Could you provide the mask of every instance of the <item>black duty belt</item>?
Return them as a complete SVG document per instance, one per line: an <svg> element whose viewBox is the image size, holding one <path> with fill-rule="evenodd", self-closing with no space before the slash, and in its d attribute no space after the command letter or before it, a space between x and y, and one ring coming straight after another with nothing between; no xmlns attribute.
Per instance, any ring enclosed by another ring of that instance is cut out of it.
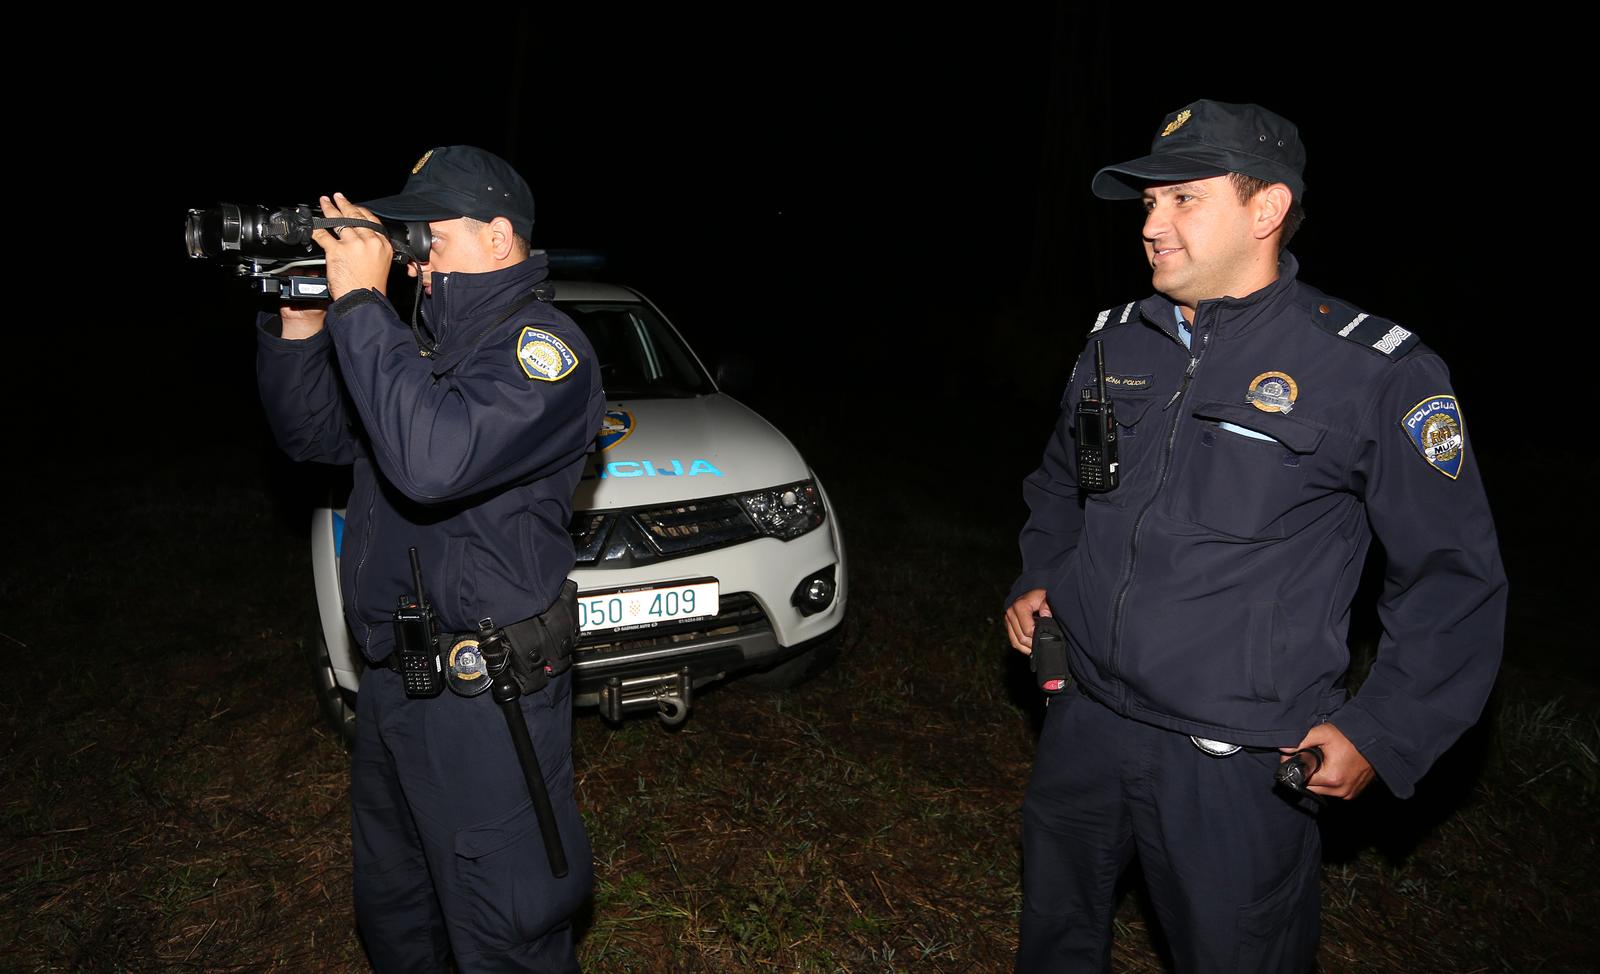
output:
<svg viewBox="0 0 1600 974"><path fill-rule="evenodd" d="M437 638L438 662L452 691L463 696L475 696L489 688L494 674L503 668L500 661L505 660L525 694L535 692L571 668L577 640L578 625L576 582L565 580L559 597L544 613L507 625L495 627L489 619L476 633L440 633ZM403 674L399 653L391 652L378 665Z"/></svg>

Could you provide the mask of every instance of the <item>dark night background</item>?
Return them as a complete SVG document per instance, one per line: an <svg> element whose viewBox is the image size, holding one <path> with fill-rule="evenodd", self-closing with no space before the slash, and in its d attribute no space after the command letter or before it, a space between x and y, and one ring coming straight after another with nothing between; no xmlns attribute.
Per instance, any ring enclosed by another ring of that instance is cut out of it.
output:
<svg viewBox="0 0 1600 974"><path fill-rule="evenodd" d="M47 159L45 191L23 205L49 212L61 201L95 212L71 239L74 258L43 269L58 310L25 336L55 367L12 372L35 407L12 428L24 451L46 471L103 458L203 453L221 440L249 438L271 453L253 387L252 300L208 265L182 258L178 232L186 208L230 201L290 204L339 190L357 201L398 191L413 161L431 145L472 142L512 159L532 185L538 209L534 246L600 248L610 257L604 278L637 286L660 305L710 365L731 349L760 363L750 401L782 427L877 429L876 449L917 453L938 467L1014 485L1035 463L1071 362L1096 311L1148 294L1137 207L1094 200L1087 187L1097 167L1143 154L1162 115L1197 97L1259 102L1297 121L1309 150L1307 221L1293 245L1307 282L1415 330L1449 361L1504 536L1590 533L1576 491L1597 465L1568 440L1584 391L1569 361L1528 282L1547 280L1562 239L1549 186L1505 168L1511 153L1559 148L1586 116L1508 69L1520 47L1514 28L1365 24L1193 23L1101 3L990 10L960 19L821 10L658 16L529 12L491 28L438 17L322 27L288 37L236 18L165 31L130 21L80 59L103 85L20 110ZM1542 556L1511 565L1513 589L1577 583Z"/></svg>
<svg viewBox="0 0 1600 974"><path fill-rule="evenodd" d="M1362 29L1308 37L1239 24L1203 33L1193 26L1095 4L992 12L957 20L833 14L653 18L529 14L497 29L425 21L426 26L320 30L292 44L233 20L95 51L106 84L63 105L31 109L58 181L108 211L110 269L85 259L69 288L113 276L126 284L124 321L156 318L157 327L117 328L122 353L82 363L89 381L72 384L84 436L124 441L129 402L158 422L135 438L186 441L253 425L248 309L200 266L176 258L183 210L224 200L281 204L339 190L358 200L394 192L426 147L468 141L508 156L527 176L539 207L535 246L603 248L612 260L606 276L644 289L709 358L736 346L762 359L763 386L827 411L851 395L918 425L1012 395L1048 407L1095 311L1148 293L1135 208L1096 201L1087 186L1096 167L1143 153L1160 117L1196 97L1260 102L1296 120L1309 147L1307 225L1294 245L1308 282L1416 330L1452 363L1477 439L1499 438L1492 369L1513 326L1501 314L1530 241L1500 231L1521 207L1544 208L1528 187L1510 187L1485 157L1536 129L1544 105L1523 103L1465 54L1486 39ZM86 336L60 327L43 337L69 358Z"/></svg>
<svg viewBox="0 0 1600 974"><path fill-rule="evenodd" d="M1162 115L1197 97L1259 102L1297 121L1309 151L1307 221L1293 245L1307 282L1415 330L1449 361L1504 538L1572 539L1593 534L1578 491L1597 469L1571 424L1586 391L1539 285L1567 266L1544 257L1584 237L1561 230L1557 190L1509 161L1560 148L1586 125L1583 111L1510 69L1522 47L1514 26L1290 25L1278 20L1201 24L1102 3L989 10L959 19L823 10L674 15L530 11L489 27L436 16L283 31L236 17L166 29L143 20L116 24L75 58L91 87L30 101L17 115L41 174L41 190L21 200L57 237L35 287L54 307L21 341L43 367L12 370L30 408L12 424L14 441L45 475L8 484L23 498L85 461L204 453L223 440L256 442L272 454L253 388L252 299L208 265L183 258L178 234L186 208L231 201L289 204L339 190L357 201L398 191L413 161L431 145L472 142L512 159L532 185L538 209L534 246L600 248L611 260L603 277L638 287L657 302L711 365L731 349L760 363L748 400L788 431L852 429L882 451L997 484L1015 484L1035 463L1071 362L1096 311L1148 294L1137 207L1094 200L1087 187L1097 167L1143 154ZM1581 598L1556 549L1508 559L1514 592ZM1566 662L1594 673L1589 654L1570 652Z"/></svg>
<svg viewBox="0 0 1600 974"><path fill-rule="evenodd" d="M836 666L816 696L863 714L861 763L901 754L877 746L949 703L931 773L956 777L965 745L993 779L959 816L1005 857L1032 742L1014 711L969 737L959 679L916 698L903 687L930 658L1023 669L989 614L1015 568L972 537L1009 539L1025 517L1019 487L1054 424L1062 385L1097 311L1147 295L1138 206L1097 201L1088 186L1098 167L1144 154L1162 116L1197 98L1258 102L1296 121L1309 151L1307 220L1293 244L1304 281L1417 332L1450 363L1477 464L1493 503L1512 593L1502 694L1524 712L1550 701L1593 732L1600 671L1583 605L1591 601L1594 459L1585 372L1587 209L1574 167L1593 114L1563 79L1591 55L1567 49L1555 20L1530 28L1436 9L1426 25L1370 13L1359 22L1292 22L1279 10L1194 8L1175 14L1100 2L969 7L950 15L814 6L641 14L622 5L581 13L537 7L478 23L470 9L388 7L380 21L332 22L323 10L231 10L210 20L145 11L98 15L92 30L15 31L48 68L13 77L8 130L13 204L10 465L2 504L13 536L0 577L0 641L35 667L0 704L0 727L15 750L14 821L95 822L55 763L81 776L132 767L113 819L141 831L153 820L185 844L132 856L87 844L147 885L166 859L185 870L209 810L170 829L163 810L227 785L248 811L254 766L229 777L207 763L174 786L169 752L264 755L325 788L303 833L345 834L343 752L318 729L293 646L312 583L301 559L307 509L323 497L318 469L290 464L273 446L255 394L253 298L212 265L185 258L179 238L186 209L220 202L294 204L339 190L357 201L395 193L426 148L472 142L507 157L529 181L537 204L534 247L604 250L604 279L639 287L712 366L731 351L756 362L755 386L739 395L791 436L831 490L849 544L859 667ZM1405 861L1461 877L1460 910L1507 942L1569 958L1593 954L1578 911L1595 844L1578 834L1582 800L1516 768L1480 777L1492 716L1441 764L1427 802L1364 797L1329 865L1378 849L1385 883ZM743 776L787 759L733 732L792 714L733 691L672 746L579 716L580 760L594 766L592 826L628 834L622 793L601 782L609 747ZM204 922L147 933L123 916L126 886L109 883L91 938L72 926L102 881L85 870L71 896L23 877L16 887L54 910L48 928L112 957L111 938L195 953ZM1381 928L1393 901L1367 897L1375 913L1331 911L1329 945L1424 940ZM1504 717L1498 738L1590 770L1596 766ZM305 868L216 852L244 881L282 875L298 890ZM706 834L698 875L717 876L739 844ZM1457 817L1440 850L1417 843L1461 808L1471 787L1486 818ZM18 855L45 864L54 834L15 827ZM295 909L262 910L263 938L295 938ZM329 839L328 889L346 890L346 854ZM1519 908L1551 904L1552 931L1532 933ZM340 901L323 924L356 948ZM847 763L821 751L802 786ZM885 808L916 789L884 774ZM614 889L601 923L632 915ZM837 741L855 712L821 721ZM1353 629L1371 642L1371 611ZM1488 950L1464 940L1457 958Z"/></svg>
<svg viewBox="0 0 1600 974"><path fill-rule="evenodd" d="M1528 292L1563 235L1551 219L1554 190L1506 172L1501 153L1555 151L1585 117L1507 68L1519 47L1514 27L1427 26L1193 22L1102 3L998 9L958 19L810 9L792 14L582 15L537 10L491 27L438 17L322 27L289 36L235 16L164 32L144 20L115 26L79 60L103 85L20 110L46 160L46 190L23 206L52 210L58 189L99 216L73 237L74 259L43 270L67 317L28 334L57 368L12 374L42 407L16 433L38 459L203 450L216 439L265 436L253 391L251 301L207 266L179 256L183 211L222 200L284 204L339 190L358 200L393 193L425 148L459 142L481 144L518 164L538 201L534 246L602 248L611 258L605 276L650 294L709 361L737 349L761 363L753 404L775 417L873 417L885 450L934 444L948 466L989 470L1014 484L1036 456L1003 456L987 445L986 422L1046 435L1065 374L1096 311L1149 293L1135 207L1094 200L1087 185L1098 166L1143 154L1160 117L1196 97L1260 102L1296 121L1309 148L1307 222L1293 246L1307 282L1417 331L1449 361L1505 534L1526 502L1547 516L1553 479L1571 484L1595 472L1593 459L1562 442L1584 392L1569 370L1520 378L1517 363L1547 361L1554 329L1526 347L1541 299Z"/></svg>

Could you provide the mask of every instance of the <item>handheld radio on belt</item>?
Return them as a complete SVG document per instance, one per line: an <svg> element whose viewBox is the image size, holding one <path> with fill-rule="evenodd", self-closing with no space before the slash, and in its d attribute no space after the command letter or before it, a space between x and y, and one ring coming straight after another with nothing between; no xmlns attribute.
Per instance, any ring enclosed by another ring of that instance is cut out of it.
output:
<svg viewBox="0 0 1600 974"><path fill-rule="evenodd" d="M553 668L538 649L522 646L522 658L512 662L519 649L513 646L512 634L543 629L537 618L506 628L497 628L489 617L480 621L477 635L456 640L448 650L449 667L444 666L439 646L440 634L435 613L425 597L417 548L409 548L415 595L402 596L394 618L396 667L402 675L408 698L436 698L447 685L459 696L472 697L488 689L504 715L541 832L552 874L559 880L570 872L547 786L519 704L521 695L543 689ZM566 602L569 588L564 588L558 606Z"/></svg>
<svg viewBox="0 0 1600 974"><path fill-rule="evenodd" d="M413 580L413 595L401 595L395 617L395 652L408 698L431 698L439 695L444 687L437 642L439 633L435 615L424 594L417 549L413 546L409 551Z"/></svg>

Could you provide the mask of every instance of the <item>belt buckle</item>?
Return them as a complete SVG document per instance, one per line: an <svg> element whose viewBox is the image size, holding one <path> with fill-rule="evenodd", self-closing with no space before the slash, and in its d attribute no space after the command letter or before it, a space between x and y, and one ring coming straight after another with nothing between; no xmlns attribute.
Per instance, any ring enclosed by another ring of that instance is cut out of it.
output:
<svg viewBox="0 0 1600 974"><path fill-rule="evenodd" d="M1220 758L1230 756L1242 749L1241 745L1227 743L1191 735L1190 740L1198 750L1211 756Z"/></svg>

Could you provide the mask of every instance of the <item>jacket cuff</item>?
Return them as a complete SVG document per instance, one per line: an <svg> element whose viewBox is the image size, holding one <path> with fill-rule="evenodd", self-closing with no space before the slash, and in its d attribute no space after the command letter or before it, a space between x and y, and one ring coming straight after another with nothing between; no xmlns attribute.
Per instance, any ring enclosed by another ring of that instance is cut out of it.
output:
<svg viewBox="0 0 1600 974"><path fill-rule="evenodd" d="M328 312L329 323L336 319L341 319L363 305L376 302L387 304L387 298L374 288L365 288L352 291L344 295L330 305Z"/></svg>
<svg viewBox="0 0 1600 974"><path fill-rule="evenodd" d="M258 312L256 320L258 347L263 352L287 352L306 353L319 352L327 347L330 340L326 326L315 334L303 339L286 339L281 336L282 322L278 315L268 312Z"/></svg>
<svg viewBox="0 0 1600 974"><path fill-rule="evenodd" d="M1005 599L1002 606L1002 615L1023 593L1036 589L1048 589L1052 572L1037 570L1023 573L1014 584Z"/></svg>
<svg viewBox="0 0 1600 974"><path fill-rule="evenodd" d="M1391 745L1392 736L1358 696L1348 702L1329 718L1329 722L1348 738L1395 796L1402 799L1412 797L1418 775L1411 766Z"/></svg>

